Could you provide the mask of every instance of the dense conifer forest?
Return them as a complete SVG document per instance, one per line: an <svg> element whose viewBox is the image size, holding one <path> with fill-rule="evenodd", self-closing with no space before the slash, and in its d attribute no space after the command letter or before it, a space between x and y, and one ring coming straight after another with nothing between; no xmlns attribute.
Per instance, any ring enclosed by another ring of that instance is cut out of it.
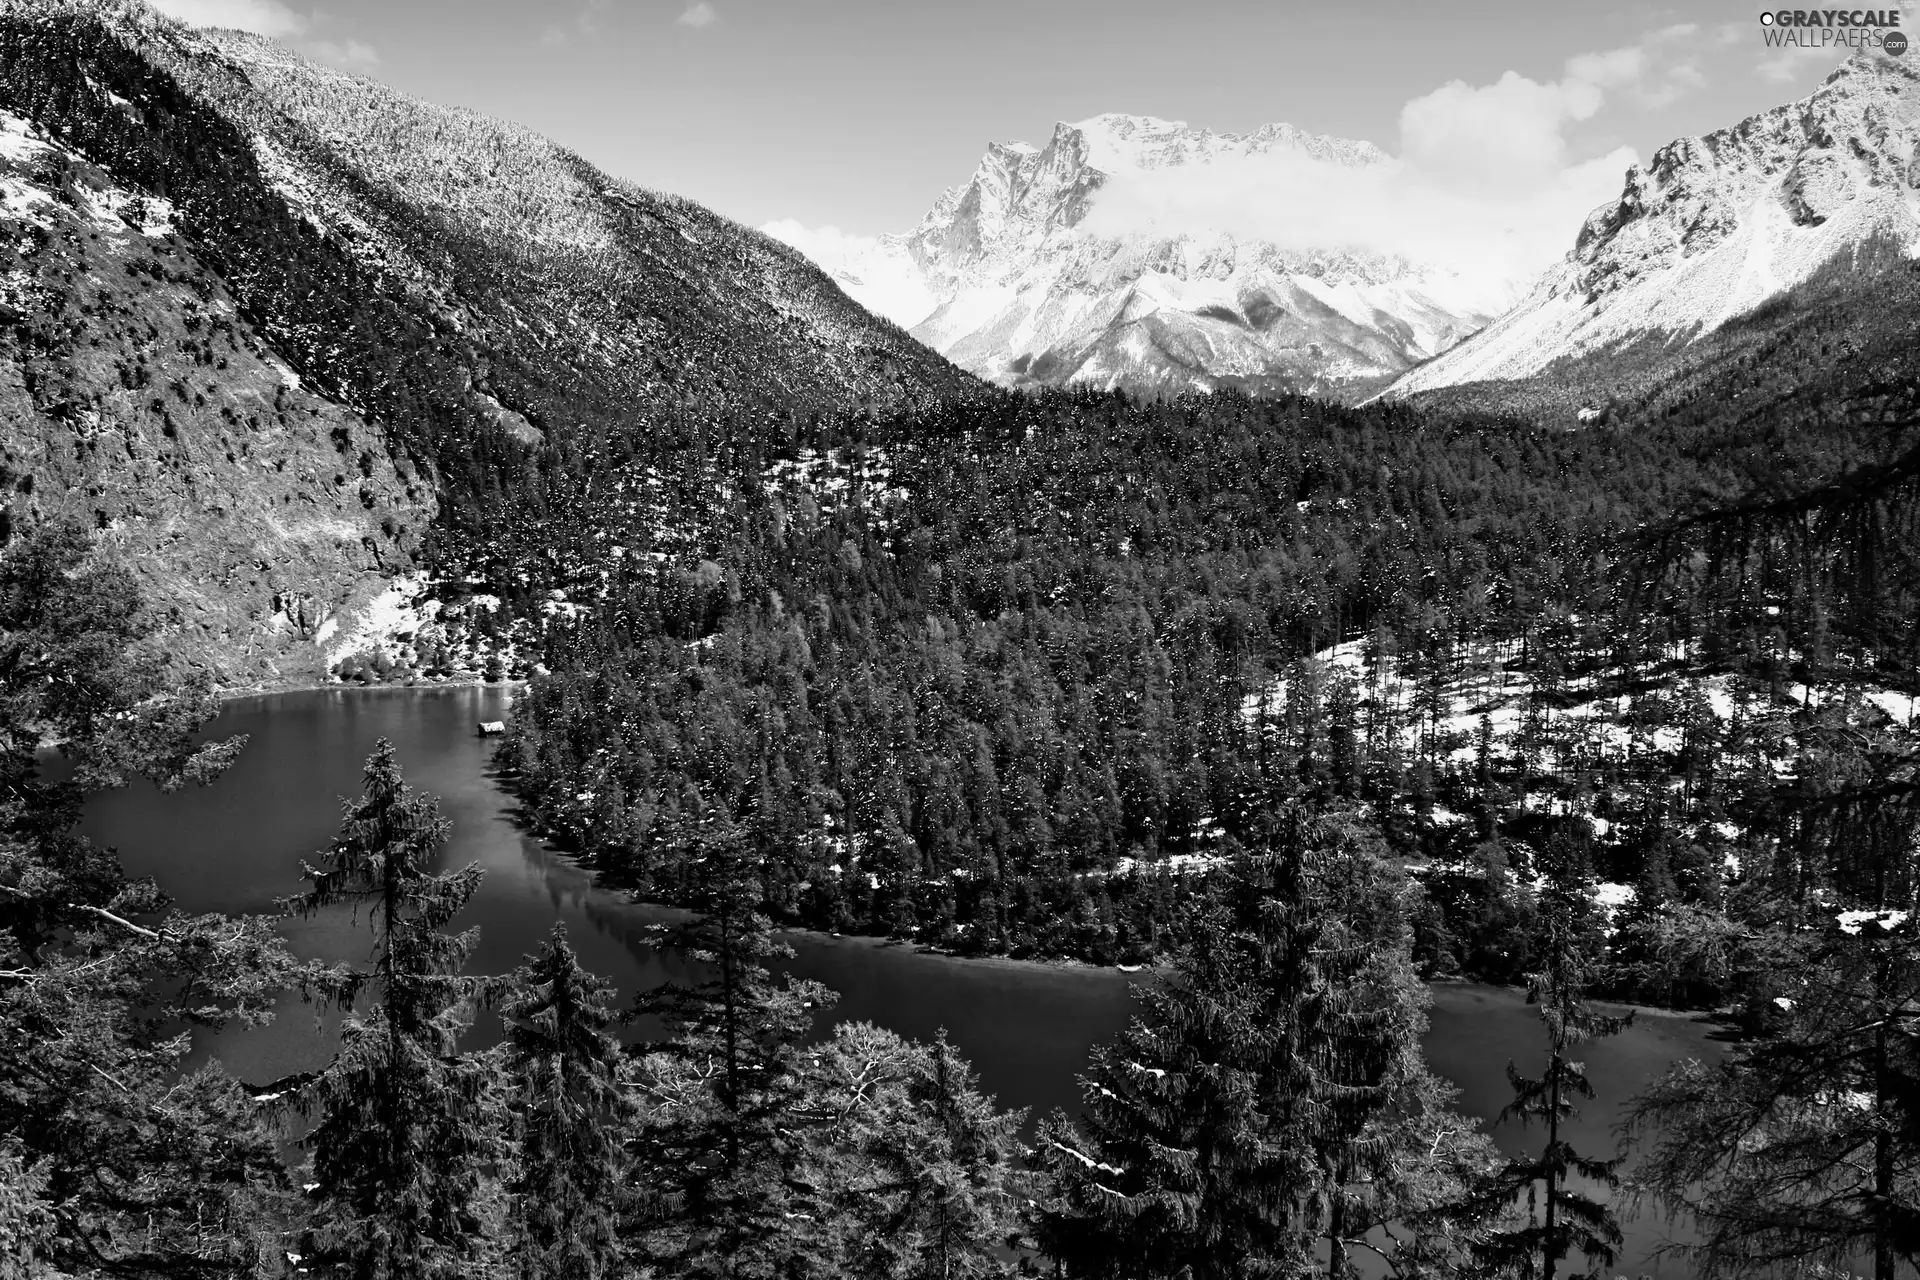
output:
<svg viewBox="0 0 1920 1280"><path fill-rule="evenodd" d="M0 919L2 1243L17 1275L1276 1276L1357 1274L1539 1276L1608 1265L1633 1198L1680 1213L1699 1233L1691 1257L1714 1274L1762 1276L1811 1261L1891 1277L1913 1268L1915 731L1887 709L1912 692L1916 441L1910 352L1866 347L1816 429L1791 430L1796 392L1748 418L1727 412L1780 362L1729 360L1712 395L1576 432L1495 416L1230 396L1146 404L1104 395L978 396L914 415L831 418L785 434L690 422L680 455L579 474L647 517L614 527L582 608L543 614L543 662L500 753L533 816L618 885L694 909L662 943L702 960L697 976L622 1001L555 935L515 973L469 974L461 915L481 872L436 868L447 825L382 746L290 914L354 907L372 948L360 967L297 961L268 918L187 917L74 830L86 795L141 774L171 787L215 778L246 745L197 735L216 709L204 685L172 674L130 578L77 529L42 529L0 554ZM943 949L1156 964L1138 1022L1089 1064L1082 1115L1001 1113L955 1048L832 1019L832 992L777 975L779 923L897 933ZM1509 1069L1528 1153L1502 1159L1421 1059L1427 977L1450 972L1525 984L1541 1015L1538 1057ZM1634 1099L1639 1156L1571 1147L1560 1127L1594 1088L1578 1046L1621 1025L1590 1002L1602 994L1717 1009L1744 1037L1717 1065L1685 1062ZM288 990L348 1015L331 1062L276 1082L184 1067L192 1030L264 1017ZM498 1048L466 1048L477 1020L501 1026Z"/></svg>
<svg viewBox="0 0 1920 1280"><path fill-rule="evenodd" d="M1760 865L1808 848L1808 798L1846 737L1865 734L1897 758L1908 729L1880 706L1915 689L1911 509L1902 499L1915 443L1912 355L1903 342L1860 342L1860 277L1807 300L1793 327L1729 331L1689 374L1685 399L1666 384L1599 427L1549 430L1523 417L1227 395L1146 404L1092 394L973 398L935 413L796 433L782 448L721 435L696 442L694 465L656 486L660 535L620 545L573 597L595 607L548 629L545 663L502 754L543 827L576 844L611 881L669 900L695 890L699 871L676 853L682 826L716 810L741 825L767 862L769 911L814 928L895 933L956 950L1137 962L1165 953L1207 866L1227 861L1259 818L1260 787L1363 811L1426 886L1416 954L1424 971L1516 980L1532 963L1522 942L1536 862L1556 838L1579 845L1585 874L1634 888L1603 985L1644 999L1714 1004L1735 994L1733 975L1672 968L1667 908L1721 918ZM1912 298L1909 269L1866 277L1890 301ZM1809 867L1795 893L1846 886Z"/></svg>

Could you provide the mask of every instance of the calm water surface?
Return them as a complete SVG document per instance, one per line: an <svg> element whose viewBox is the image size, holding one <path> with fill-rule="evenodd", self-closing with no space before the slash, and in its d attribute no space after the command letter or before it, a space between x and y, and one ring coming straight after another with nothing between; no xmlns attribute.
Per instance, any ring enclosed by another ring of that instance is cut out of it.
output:
<svg viewBox="0 0 1920 1280"><path fill-rule="evenodd" d="M164 796L142 784L99 798L89 809L87 833L117 848L131 873L153 875L188 911L259 912L303 888L299 864L326 846L338 827L341 798L361 792L361 768L378 737L391 738L409 782L437 797L454 830L444 857L449 866L477 862L487 874L459 924L481 928L474 972L512 969L561 920L584 963L631 993L681 970L677 960L648 948L642 931L671 913L597 889L585 872L526 835L511 819L511 801L489 774L489 744L475 735L476 722L504 718L512 691L472 687L422 690L334 690L252 698L229 704L214 730L251 735L238 764L211 787ZM1127 975L1113 971L946 958L875 940L795 935L793 970L841 993L836 1018L870 1020L913 1038L927 1038L944 1025L1002 1105L1043 1111L1078 1104L1075 1080L1090 1048L1121 1031L1134 1008ZM1537 1071L1542 1041L1538 1020L1515 991L1470 985L1436 987L1427 1054L1435 1069L1461 1087L1464 1110L1492 1118L1507 1101L1506 1061ZM1568 1136L1584 1152L1606 1151L1623 1097L1677 1058L1716 1054L1707 1025L1681 1018L1643 1017L1625 1034L1586 1047L1586 1067L1600 1094ZM265 1080L324 1061L331 1030L295 1003L269 1028L229 1032L207 1047L244 1079ZM338 912L284 926L298 953L330 960L360 960L371 942L362 917ZM1665 1228L1644 1220L1628 1224L1628 1248L1615 1271L1670 1277L1686 1274L1674 1263L1657 1269L1649 1259ZM1505 1125L1492 1131L1503 1147L1517 1152L1533 1136Z"/></svg>

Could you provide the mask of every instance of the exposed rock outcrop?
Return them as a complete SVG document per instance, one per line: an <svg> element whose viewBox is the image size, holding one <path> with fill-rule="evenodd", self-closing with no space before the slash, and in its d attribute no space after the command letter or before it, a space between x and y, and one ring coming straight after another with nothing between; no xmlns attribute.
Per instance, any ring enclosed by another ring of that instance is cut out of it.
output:
<svg viewBox="0 0 1920 1280"><path fill-rule="evenodd" d="M1513 297L1504 287L1396 256L1342 247L1286 247L1221 231L1104 228L1089 215L1105 187L1120 174L1142 191L1170 191L1212 164L1292 162L1302 167L1367 168L1389 160L1369 143L1323 137L1277 123L1244 135L1223 134L1147 117L1106 115L1056 127L1046 146L994 143L967 182L944 193L913 232L885 238L867 255L830 264L844 287L965 368L1005 385L1080 384L1159 392L1234 386L1252 390L1324 390L1376 384L1477 331Z"/></svg>
<svg viewBox="0 0 1920 1280"><path fill-rule="evenodd" d="M169 202L125 186L16 116L0 113L0 234L18 253L0 285L0 518L10 536L48 520L79 521L134 570L153 605L166 615L169 642L188 663L209 667L227 684L306 682L324 675L324 656L314 638L327 623L362 606L390 573L412 566L435 505L432 482L392 458L383 433L349 410L310 392L242 317L220 279L175 232Z"/></svg>
<svg viewBox="0 0 1920 1280"><path fill-rule="evenodd" d="M1878 259L1887 245L1910 258L1920 252L1920 68L1875 50L1851 56L1814 94L1702 137L1676 139L1629 173L1620 199L1595 211L1579 231L1572 251L1525 299L1488 328L1395 382L1389 394L1409 394L1462 383L1527 378L1555 363L1651 338L1686 341L1712 331L1809 281L1826 265L1860 255Z"/></svg>

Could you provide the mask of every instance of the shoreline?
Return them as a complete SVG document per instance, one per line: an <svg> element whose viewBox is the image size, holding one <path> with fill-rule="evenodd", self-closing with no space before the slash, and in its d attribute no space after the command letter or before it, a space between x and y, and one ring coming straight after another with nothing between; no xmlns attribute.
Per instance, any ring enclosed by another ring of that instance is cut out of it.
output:
<svg viewBox="0 0 1920 1280"><path fill-rule="evenodd" d="M469 678L417 681L410 683L368 683L333 680L292 679L282 682L216 687L212 696L219 705L248 699L287 694L362 691L430 691L446 689L478 688L512 690L531 684L527 677L490 681L476 677Z"/></svg>
<svg viewBox="0 0 1920 1280"><path fill-rule="evenodd" d="M1703 1023L1716 1026L1733 1026L1732 1022L1715 1010L1674 1008L1591 997L1586 1003L1611 1016L1630 1014L1636 1018L1640 1017ZM1462 976L1452 975L1421 980L1429 990L1447 988L1472 988L1510 992L1524 997L1526 990L1524 986Z"/></svg>
<svg viewBox="0 0 1920 1280"><path fill-rule="evenodd" d="M917 956L991 968L1116 975L1132 981L1145 980L1170 966L1164 958L1140 965L1099 964L1069 956L1016 958L1001 954L970 956L911 939L878 934L838 933L776 922L776 936L808 939L816 945L854 947L871 950L905 950ZM280 683L217 689L214 696L220 705L285 694L336 692L427 692L456 689L497 689L507 693L531 684L525 677L491 682L480 679L452 679L405 684L296 680ZM632 891L602 883L598 872L575 852L564 849L544 833L524 828L524 835L538 842L546 856L563 863L584 877L594 890L635 907L685 914L689 909L673 903L641 898ZM1732 1024L1714 1010L1682 1009L1597 999L1590 1003L1610 1013L1725 1026ZM1524 994L1525 987L1462 976L1447 976L1421 980L1428 990L1472 987ZM497 775L492 780L505 799L519 803L514 794Z"/></svg>

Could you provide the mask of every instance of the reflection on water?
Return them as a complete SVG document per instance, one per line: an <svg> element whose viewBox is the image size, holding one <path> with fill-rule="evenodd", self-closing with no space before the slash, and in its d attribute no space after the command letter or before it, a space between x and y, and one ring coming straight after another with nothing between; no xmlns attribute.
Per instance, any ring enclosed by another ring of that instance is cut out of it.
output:
<svg viewBox="0 0 1920 1280"><path fill-rule="evenodd" d="M211 787L164 796L143 784L100 798L88 809L87 832L118 849L130 873L153 876L188 911L261 912L301 889L300 863L328 844L338 826L341 798L360 793L362 764L379 737L391 738L410 784L437 797L452 826L446 864L478 863L487 874L458 925L481 929L473 972L504 973L535 948L556 920L564 922L583 963L629 993L685 972L683 960L648 948L644 930L674 914L596 889L585 871L529 838L511 821L511 802L488 774L490 744L476 735L477 722L504 718L512 692L505 688L334 690L250 698L230 704L214 727L219 734L247 733L252 741L233 769ZM1090 1047L1120 1032L1133 1008L1126 976L1113 971L946 958L875 940L796 935L793 971L840 992L836 1018L873 1021L915 1038L929 1038L943 1025L1003 1105L1043 1111L1077 1104L1075 1080ZM1491 1117L1507 1102L1506 1061L1537 1072L1542 1039L1537 1017L1514 992L1466 984L1437 988L1427 1051L1434 1068L1461 1086L1466 1110ZM1714 1053L1703 1025L1678 1018L1642 1018L1627 1034L1589 1046L1582 1056L1602 1095L1571 1128L1567 1138L1588 1154L1608 1152L1622 1094L1682 1055ZM243 1079L265 1080L320 1063L328 1052L332 1026L292 1001L271 1027L230 1031L201 1050L215 1052ZM364 918L342 910L283 926L298 954L329 960L362 960L371 941ZM1616 1272L1681 1275L1671 1264L1660 1273L1646 1261L1661 1225L1633 1223ZM1494 1136L1511 1151L1541 1139L1505 1125Z"/></svg>

